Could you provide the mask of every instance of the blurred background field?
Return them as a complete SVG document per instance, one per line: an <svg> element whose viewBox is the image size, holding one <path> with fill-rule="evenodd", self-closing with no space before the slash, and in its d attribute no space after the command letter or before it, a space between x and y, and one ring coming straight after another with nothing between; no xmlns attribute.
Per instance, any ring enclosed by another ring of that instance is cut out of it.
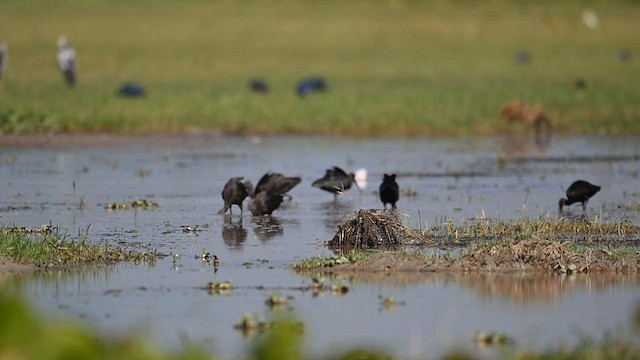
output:
<svg viewBox="0 0 640 360"><path fill-rule="evenodd" d="M0 40L9 43L9 65L0 83L0 130L6 133L47 132L134 132L217 131L234 133L346 134L353 135L451 135L490 134L506 131L498 116L502 105L523 96L532 105L544 105L558 133L640 133L640 5L634 1L488 1L243 1L5 0L0 3ZM64 33L78 53L78 83L74 89L67 88L55 62L56 38ZM309 75L323 76L329 91L301 98L294 93L296 82ZM142 100L117 97L117 88L126 81L143 83L148 93ZM266 80L272 91L263 95L252 93L247 84L252 77ZM597 17L595 25L583 16L591 10ZM579 91L574 85L581 78L587 87Z"/></svg>

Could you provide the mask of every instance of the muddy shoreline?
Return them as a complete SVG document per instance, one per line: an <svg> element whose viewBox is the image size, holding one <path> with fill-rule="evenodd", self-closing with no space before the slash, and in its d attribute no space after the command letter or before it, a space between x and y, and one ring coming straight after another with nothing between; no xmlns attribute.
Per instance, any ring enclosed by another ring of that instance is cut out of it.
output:
<svg viewBox="0 0 640 360"><path fill-rule="evenodd" d="M32 273L38 270L37 266L33 264L28 264L20 263L4 258L0 257L0 281L5 277L7 277L16 274Z"/></svg>

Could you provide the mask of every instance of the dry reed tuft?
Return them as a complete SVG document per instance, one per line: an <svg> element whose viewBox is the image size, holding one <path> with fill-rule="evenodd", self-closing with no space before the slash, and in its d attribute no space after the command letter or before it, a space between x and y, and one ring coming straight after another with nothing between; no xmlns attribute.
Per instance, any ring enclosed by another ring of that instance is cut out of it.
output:
<svg viewBox="0 0 640 360"><path fill-rule="evenodd" d="M351 215L349 219L343 224L339 226L337 232L328 244L330 248L344 250L362 250L382 248L392 248L404 245L426 245L430 243L420 232L413 230L401 222L396 212L389 210L361 210Z"/></svg>

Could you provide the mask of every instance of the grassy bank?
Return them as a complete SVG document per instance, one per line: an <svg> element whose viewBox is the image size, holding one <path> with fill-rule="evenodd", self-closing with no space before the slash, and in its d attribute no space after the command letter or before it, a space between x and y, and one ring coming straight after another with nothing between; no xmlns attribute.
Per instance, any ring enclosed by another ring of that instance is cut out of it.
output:
<svg viewBox="0 0 640 360"><path fill-rule="evenodd" d="M88 240L76 241L71 240L59 232L57 228L46 226L36 228L6 228L0 229L0 258L8 259L21 264L29 264L39 268L54 268L74 266L86 266L110 264L121 261L154 261L156 258L155 254L143 253L132 251L126 251L116 247L112 247L105 244L98 244Z"/></svg>
<svg viewBox="0 0 640 360"><path fill-rule="evenodd" d="M0 86L0 130L5 132L82 131L146 132L198 130L250 133L399 134L482 134L502 131L498 117L501 104L521 96L548 109L557 131L576 133L640 133L640 44L635 40L640 30L640 6L633 2L600 2L587 6L582 2L418 2L357 1L349 2L215 1L141 1L132 3L114 0L9 0L0 2L0 41L9 42L10 64ZM58 34L66 34L78 52L79 77L76 89L67 89L55 64L55 42ZM315 73L327 78L329 92L299 99L292 91L298 79ZM134 80L146 85L149 95L144 99L122 99L114 94L120 83ZM246 85L251 77L261 77L269 82L273 91L263 96L251 94ZM581 15L586 7L594 9L600 20L596 30L584 26ZM516 63L514 53L524 49L532 55L529 63ZM576 92L573 82L578 78L586 80L587 90ZM620 61L619 51L629 50L630 60Z"/></svg>

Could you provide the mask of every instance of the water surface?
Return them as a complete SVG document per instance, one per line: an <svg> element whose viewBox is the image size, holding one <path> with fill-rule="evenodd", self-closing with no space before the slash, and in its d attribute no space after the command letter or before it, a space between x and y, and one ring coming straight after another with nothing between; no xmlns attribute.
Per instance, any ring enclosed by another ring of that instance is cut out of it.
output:
<svg viewBox="0 0 640 360"><path fill-rule="evenodd" d="M584 179L602 186L602 190L588 204L587 217L601 221L640 221L638 213L627 206L639 203L639 137L557 137L541 145L528 138L464 138L360 139L324 137L253 137L187 136L163 140L103 141L92 147L80 141L57 146L3 146L0 150L0 223L18 226L60 225L72 238L81 235L132 248L171 255L152 265L121 264L106 268L12 278L5 286L20 289L41 311L50 316L69 315L111 334L141 329L161 346L178 347L184 339L201 344L217 354L235 356L243 353L247 342L232 326L248 311L270 318L271 313L263 301L275 291L292 298L290 311L303 321L309 350L320 355L342 346L375 344L398 356L434 357L455 346L473 349L472 338L475 331L505 331L520 345L541 348L565 341L573 344L582 334L600 339L607 331L626 332L638 301L638 279L632 276L525 277L521 276L456 276L449 274L429 274L386 282L329 280L351 286L347 295L314 294L296 289L311 282L310 278L291 273L286 267L301 258L332 254L324 245L345 215L359 208L380 208L376 191L384 173L394 173L405 192L397 205L412 227L424 227L448 221L458 222L483 217L506 219L545 216L556 217L558 200L573 180ZM293 198L267 219L251 218L246 203L244 216L215 214L222 206L221 189L230 177L244 176L255 183L267 170L302 177L302 183L291 192ZM350 171L360 168L368 169L368 186L361 192L351 189L335 203L332 195L309 186L334 164ZM104 205L144 197L161 205L152 209L105 210ZM238 287L227 295L212 295L199 288L208 282L228 280ZM216 273L212 265L197 259L203 251L218 255L222 264ZM381 306L380 298L393 295L401 303L390 310ZM579 205L571 209L571 214L583 214ZM184 232L187 225L199 231Z"/></svg>

